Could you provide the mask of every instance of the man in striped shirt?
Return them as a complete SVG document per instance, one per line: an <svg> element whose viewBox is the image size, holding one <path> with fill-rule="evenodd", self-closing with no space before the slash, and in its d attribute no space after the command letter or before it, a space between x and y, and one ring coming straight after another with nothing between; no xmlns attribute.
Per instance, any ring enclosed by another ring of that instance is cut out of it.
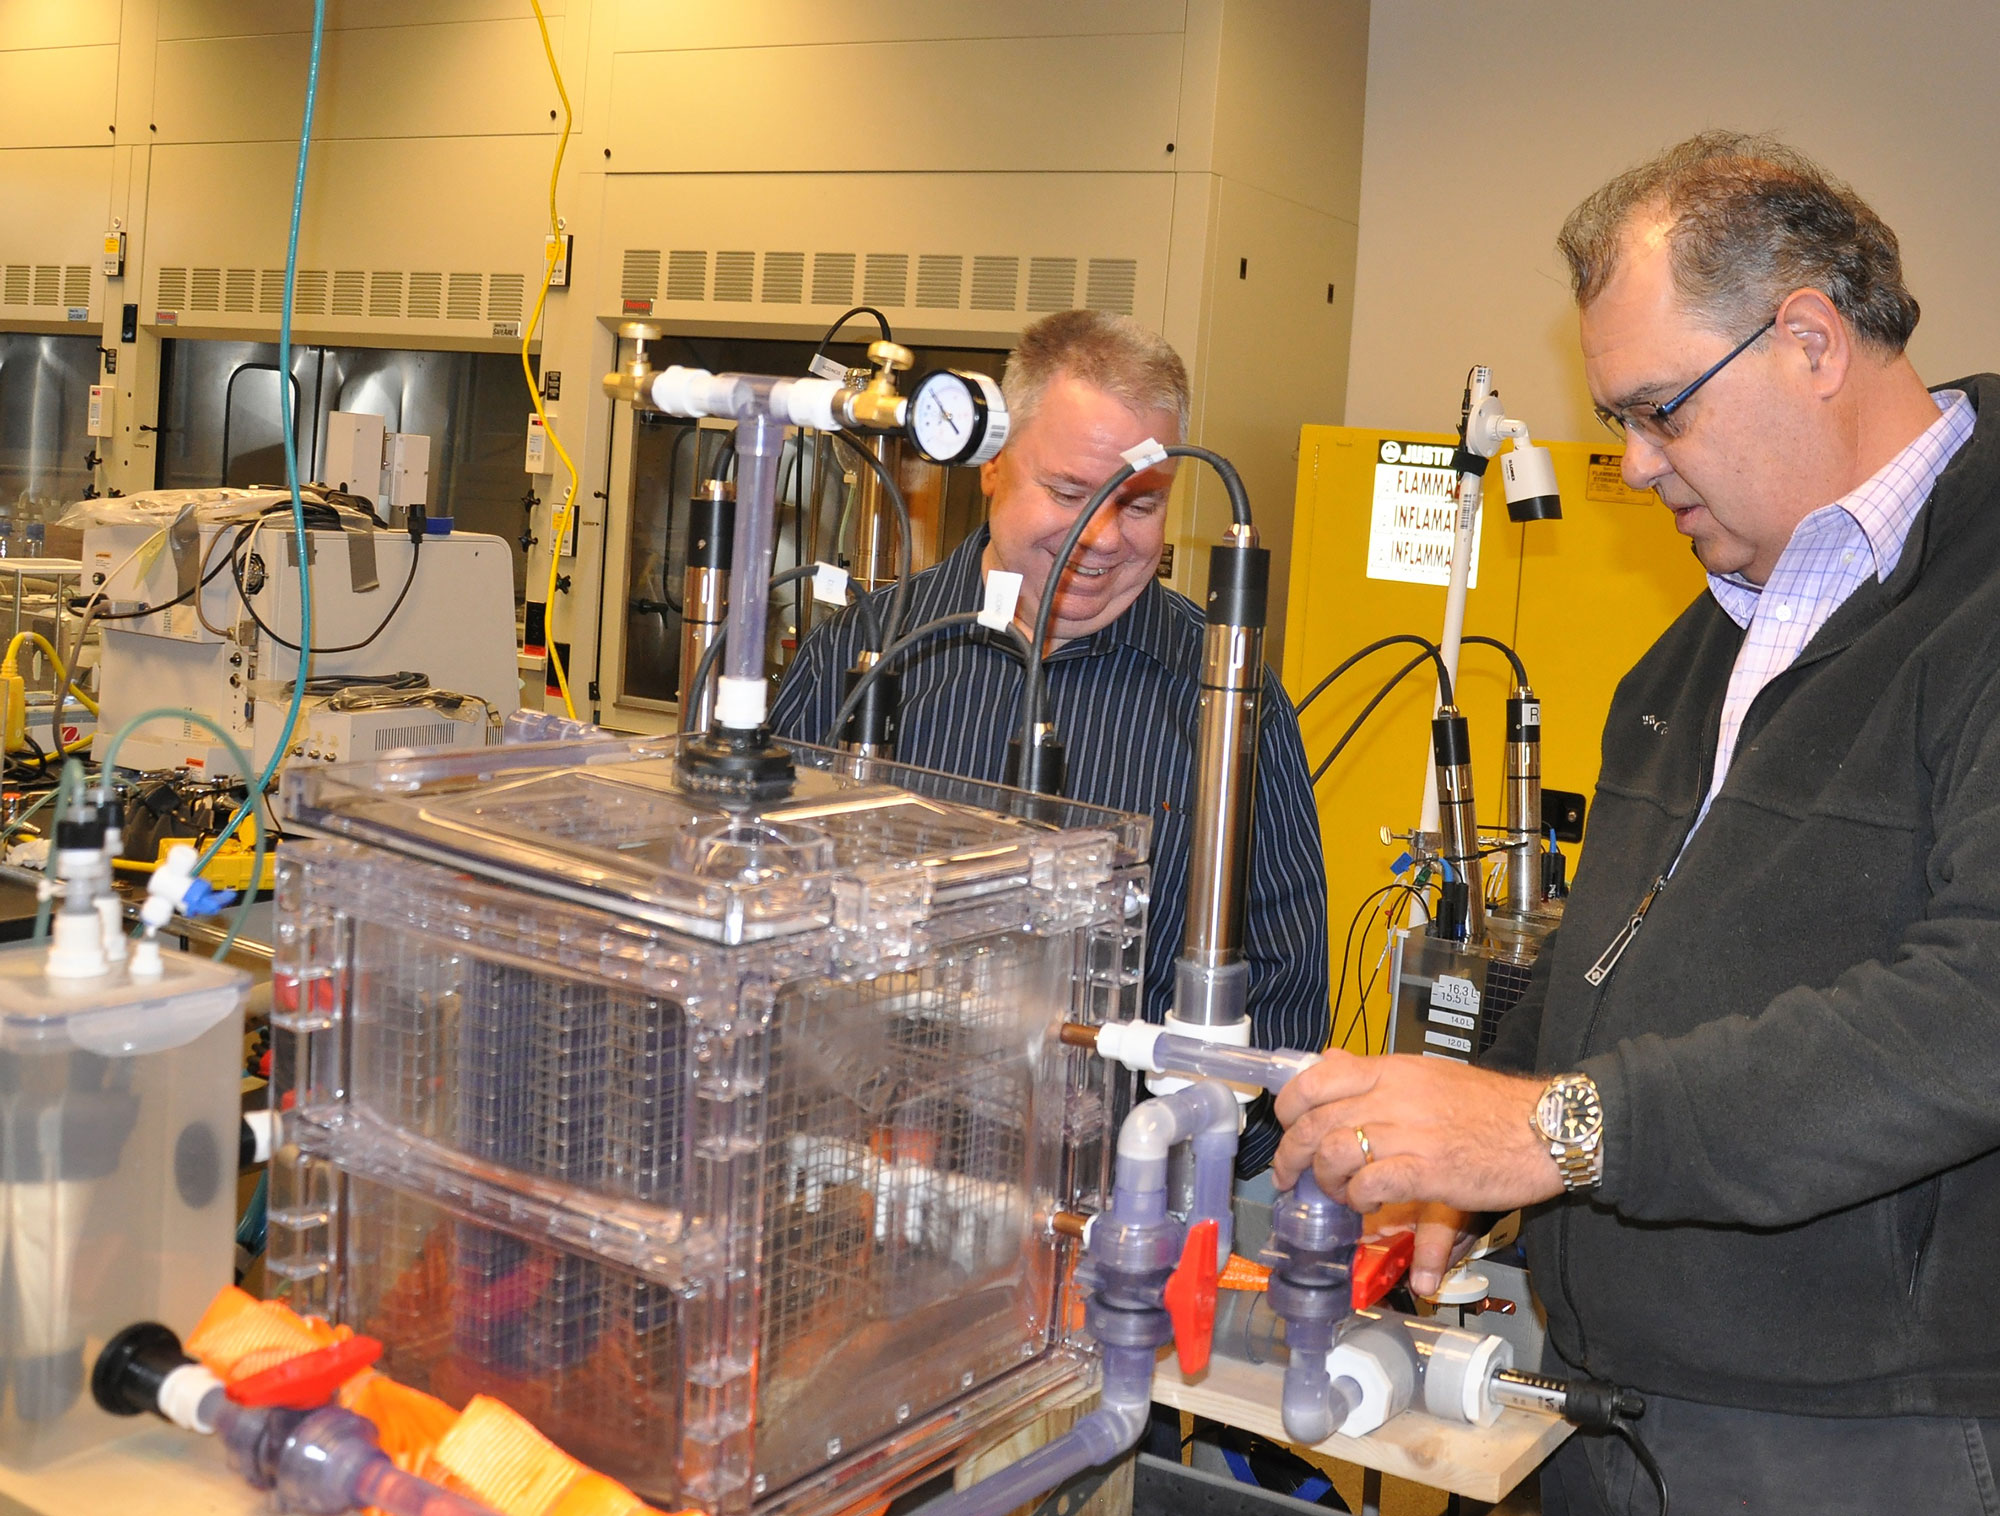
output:
<svg viewBox="0 0 2000 1516"><path fill-rule="evenodd" d="M1186 904L1204 614L1157 581L1173 461L1138 472L1099 510L1056 588L1045 705L1068 751L1069 797L1151 817L1154 829L1144 1012L1158 1022L1171 1007ZM1062 539L1094 491L1123 466L1123 452L1149 438L1171 444L1185 435L1189 404L1186 370L1170 345L1126 317L1069 310L1030 326L1008 362L1003 385L1013 426L1005 449L982 469L989 521L941 563L911 579L906 627L980 607L987 568L1023 576L1016 624L1030 632ZM1274 674L1266 672L1245 935L1253 1039L1259 1046L1319 1049L1329 1039L1326 889L1316 814L1295 715ZM906 656L896 757L904 762L990 781L1001 779L1024 679L1012 639L972 626L936 636ZM772 729L804 740L827 743L847 670L865 644L865 629L852 609L817 627L801 649L773 705ZM1263 1100L1252 1111L1237 1163L1246 1177L1267 1167L1280 1133Z"/></svg>

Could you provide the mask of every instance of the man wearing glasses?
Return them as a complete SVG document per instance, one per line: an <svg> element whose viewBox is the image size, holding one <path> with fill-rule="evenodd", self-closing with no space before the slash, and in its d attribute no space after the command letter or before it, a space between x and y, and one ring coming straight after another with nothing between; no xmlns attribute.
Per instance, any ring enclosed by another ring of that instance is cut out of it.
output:
<svg viewBox="0 0 2000 1516"><path fill-rule="evenodd" d="M1428 1286L1478 1214L1526 1206L1528 1256L1562 1364L1647 1393L1638 1433L1658 1458L1678 1511L2000 1511L2000 1340L1988 1288L2000 1225L2000 378L1986 374L1928 392L1903 352L1917 318L1894 235L1855 194L1776 142L1710 132L1612 181L1572 213L1559 241L1574 274L1586 378L1605 422L1624 437L1627 482L1656 491L1709 574L1710 586L1622 681L1608 718L1591 832L1564 921L1484 1065L1329 1055L1278 1102L1289 1129L1275 1166L1281 1185L1310 1165L1328 1191L1419 1230L1418 1286ZM1653 1511L1658 1503L1627 1447L1612 1438L1574 1438L1543 1471L1543 1512Z"/></svg>

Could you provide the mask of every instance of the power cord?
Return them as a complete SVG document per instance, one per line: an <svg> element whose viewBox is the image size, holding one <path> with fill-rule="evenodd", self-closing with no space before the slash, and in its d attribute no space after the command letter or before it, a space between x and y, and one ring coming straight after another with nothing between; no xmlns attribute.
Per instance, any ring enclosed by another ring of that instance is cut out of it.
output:
<svg viewBox="0 0 2000 1516"><path fill-rule="evenodd" d="M372 645L393 621L408 597L418 571L422 547L427 535L425 527L426 517L420 506L410 506L408 534L413 542L408 571L396 598L380 622L361 640L338 646L312 648L314 656L355 652ZM240 554L246 541L252 540L262 525L261 521L247 524L239 530L229 556L232 577L242 604L259 630L280 646L297 652L300 644L287 639L270 627L259 614L246 587L245 566Z"/></svg>
<svg viewBox="0 0 2000 1516"><path fill-rule="evenodd" d="M1433 652L1427 651L1412 659L1385 683L1360 711L1326 757L1313 771L1310 782L1315 786L1374 712L1403 681L1433 657Z"/></svg>

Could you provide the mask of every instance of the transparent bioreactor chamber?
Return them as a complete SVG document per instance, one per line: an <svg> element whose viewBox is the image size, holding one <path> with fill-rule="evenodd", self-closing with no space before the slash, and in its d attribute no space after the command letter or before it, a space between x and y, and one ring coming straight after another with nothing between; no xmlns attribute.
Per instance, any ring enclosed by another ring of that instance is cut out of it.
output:
<svg viewBox="0 0 2000 1516"><path fill-rule="evenodd" d="M1109 1169L1110 1099L1100 1061L1057 1042L1061 1022L1136 1016L1143 951L1147 825L1138 818L797 745L791 794L743 808L689 786L672 737L488 750L297 773L286 781L288 812L321 838L288 847L282 864L274 1014L295 1105L274 1175L270 1267L292 1303L383 1339L388 1372L457 1404L480 1392L508 1401L571 1452L661 1504L721 1512L828 1512L888 1494L1092 1371L1055 1210L1099 1208Z"/></svg>

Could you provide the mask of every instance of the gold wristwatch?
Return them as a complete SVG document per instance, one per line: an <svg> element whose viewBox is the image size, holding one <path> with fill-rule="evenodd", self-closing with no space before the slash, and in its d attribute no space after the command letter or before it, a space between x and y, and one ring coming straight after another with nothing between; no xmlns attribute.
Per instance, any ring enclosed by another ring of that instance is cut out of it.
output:
<svg viewBox="0 0 2000 1516"><path fill-rule="evenodd" d="M1553 1078L1542 1092L1530 1117L1530 1126L1545 1143L1558 1167L1566 1192L1593 1187L1602 1179L1604 1107L1593 1079L1578 1072Z"/></svg>

